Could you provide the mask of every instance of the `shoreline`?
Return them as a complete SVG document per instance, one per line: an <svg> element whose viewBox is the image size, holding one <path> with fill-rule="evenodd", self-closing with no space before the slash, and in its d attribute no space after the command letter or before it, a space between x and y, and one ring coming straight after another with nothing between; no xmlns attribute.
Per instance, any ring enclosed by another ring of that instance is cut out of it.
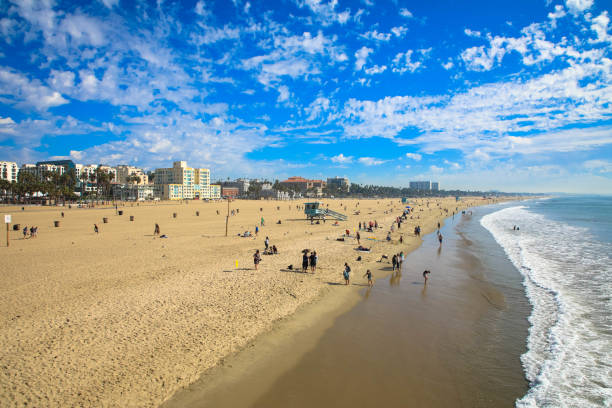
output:
<svg viewBox="0 0 612 408"><path fill-rule="evenodd" d="M11 406L30 400L47 401L45 405L80 403L116 405L157 406L200 378L226 358L244 349L285 320L289 320L306 305L321 303L323 298L340 291L341 265L346 259L354 270L354 280L383 253L391 254L420 246L420 240L411 236L411 224L421 224L423 234L433 231L442 211L437 204L462 208L491 202L479 198L454 204L454 199L431 199L432 208L425 207L427 200L417 199L415 218L404 227L405 243L399 247L397 230L393 235L394 243L383 242L388 227L403 206L396 200L324 200L335 210L348 213L350 220L335 227L330 223L310 226L293 207L302 202L234 202L242 210L230 223L230 235L223 238L225 202L123 207L124 217L114 216L114 207L99 210L55 208L14 213L14 223L41 225L37 240L21 240L18 231L12 233L15 242L5 251L9 252L7 273L1 280L6 289L0 301L3 305L0 324L5 334L0 339L2 358L12 366L0 372L0 387L3 391L2 403ZM364 254L362 263L356 263L355 242L336 242L334 237L362 220L377 219L384 227L373 233L372 253ZM285 265L296 262L300 249L315 248L322 255L316 275L288 271ZM251 269L253 247L261 247L266 233L278 247L282 255L265 257L258 273ZM257 239L236 238L235 234L253 226L263 213L269 222ZM90 232L90 225L104 215L111 217L98 236ZM152 238L151 227L161 217L162 232L170 236L167 240ZM51 225L61 210L67 212L61 228L53 229ZM130 214L137 215L134 223L125 222ZM180 215L175 219L169 217L174 207ZM25 384L35 383L36 395ZM282 226L272 224L277 217L283 220ZM201 218L193 217L196 209L203 213ZM230 267L236 260L241 267ZM47 265L42 271L35 265Z"/></svg>

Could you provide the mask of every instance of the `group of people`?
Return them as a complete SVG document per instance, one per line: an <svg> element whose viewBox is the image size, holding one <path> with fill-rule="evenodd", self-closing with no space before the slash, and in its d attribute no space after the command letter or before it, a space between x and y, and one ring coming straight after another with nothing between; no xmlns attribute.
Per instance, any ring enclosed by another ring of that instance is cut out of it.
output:
<svg viewBox="0 0 612 408"><path fill-rule="evenodd" d="M397 270L401 271L401 267L403 263L404 259L404 255L403 251L398 254L394 254L392 258L392 269L394 272L397 268Z"/></svg>
<svg viewBox="0 0 612 408"><path fill-rule="evenodd" d="M28 229L28 228L26 225L23 229L23 239L27 239L28 235L28 230L29 232L29 237L32 238L36 238L37 236L37 231L38 227L37 226L33 226Z"/></svg>
<svg viewBox="0 0 612 408"><path fill-rule="evenodd" d="M344 266L343 275L345 281L345 285L349 285L350 283L350 277L351 269L349 265L345 262ZM368 285L370 288L373 287L373 275L370 269L367 269L363 277L367 277L368 281Z"/></svg>
<svg viewBox="0 0 612 408"><path fill-rule="evenodd" d="M270 246L269 242L269 238L267 235L264 242L265 246L264 253L266 255L274 255L278 254L278 250L276 246L277 245L274 245Z"/></svg>
<svg viewBox="0 0 612 408"><path fill-rule="evenodd" d="M369 232L373 232L374 229L378 228L378 224L376 220L374 221L369 221L366 225L366 222L359 222L359 230L365 230Z"/></svg>

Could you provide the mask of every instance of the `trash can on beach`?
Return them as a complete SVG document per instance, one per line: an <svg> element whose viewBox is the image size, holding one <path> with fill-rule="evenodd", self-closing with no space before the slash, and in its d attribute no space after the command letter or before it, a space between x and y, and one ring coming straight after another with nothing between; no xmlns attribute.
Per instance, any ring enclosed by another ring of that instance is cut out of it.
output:
<svg viewBox="0 0 612 408"><path fill-rule="evenodd" d="M177 218L177 213L173 213L173 218Z"/></svg>
<svg viewBox="0 0 612 408"><path fill-rule="evenodd" d="M103 223L106 223L104 224L108 223L108 218L106 217L103 218Z"/></svg>
<svg viewBox="0 0 612 408"><path fill-rule="evenodd" d="M199 216L200 212L199 214L199 211L196 211L196 216Z"/></svg>
<svg viewBox="0 0 612 408"><path fill-rule="evenodd" d="M134 221L134 216L130 216L130 221Z"/></svg>
<svg viewBox="0 0 612 408"><path fill-rule="evenodd" d="M20 224L14 224L13 227L13 231L19 231L20 229Z"/></svg>
<svg viewBox="0 0 612 408"><path fill-rule="evenodd" d="M119 216L123 215L123 211L121 210L119 210L118 213Z"/></svg>
<svg viewBox="0 0 612 408"><path fill-rule="evenodd" d="M60 226L60 221L54 221L54 227L56 227L56 228Z"/></svg>

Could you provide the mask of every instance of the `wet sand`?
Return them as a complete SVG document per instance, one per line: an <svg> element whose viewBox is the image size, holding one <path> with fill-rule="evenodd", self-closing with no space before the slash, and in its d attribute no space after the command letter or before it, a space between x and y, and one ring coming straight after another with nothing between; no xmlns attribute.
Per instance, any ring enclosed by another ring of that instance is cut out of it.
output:
<svg viewBox="0 0 612 408"><path fill-rule="evenodd" d="M216 373L217 382L214 386L201 382L187 392L179 393L167 407L301 407L324 406L345 407L398 406L457 407L485 407L510 406L528 390L519 359L524 350L529 307L523 294L518 275L483 235L476 244L468 238L480 233L470 217L458 217L441 230L445 238L441 249L434 235L425 238L423 246L408 256L402 272L378 280L374 289L363 289L362 298L350 311L334 318L333 326L320 324L278 344L277 355L261 356L251 372L242 369L250 364L237 355L228 367ZM421 273L425 268L433 270L429 282L425 287ZM262 373L274 373L275 380L260 381ZM300 358L296 364L285 357L292 353Z"/></svg>

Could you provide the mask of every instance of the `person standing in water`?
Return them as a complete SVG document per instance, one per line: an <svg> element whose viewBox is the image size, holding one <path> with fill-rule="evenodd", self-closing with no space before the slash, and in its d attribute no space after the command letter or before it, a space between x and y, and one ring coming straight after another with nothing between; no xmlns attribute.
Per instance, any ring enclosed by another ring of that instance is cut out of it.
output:
<svg viewBox="0 0 612 408"><path fill-rule="evenodd" d="M443 237L442 234L439 233L438 236L438 238L440 246L441 246L443 241Z"/></svg>
<svg viewBox="0 0 612 408"><path fill-rule="evenodd" d="M425 284L427 284L428 276L431 272L432 271L426 270L425 270L422 275L423 275L423 276L425 280Z"/></svg>

